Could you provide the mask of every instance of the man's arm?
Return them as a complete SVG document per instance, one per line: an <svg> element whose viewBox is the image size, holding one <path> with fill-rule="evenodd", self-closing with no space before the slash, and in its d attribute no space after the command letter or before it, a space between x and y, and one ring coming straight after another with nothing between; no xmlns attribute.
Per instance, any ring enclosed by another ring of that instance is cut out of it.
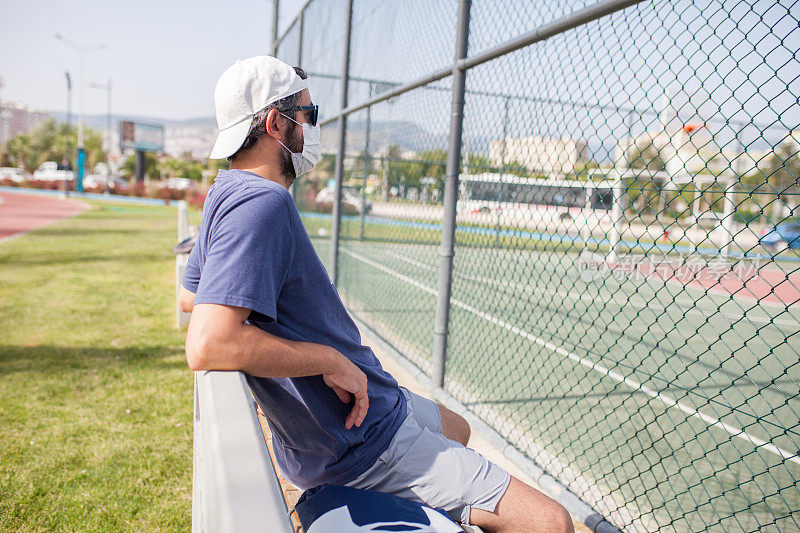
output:
<svg viewBox="0 0 800 533"><path fill-rule="evenodd" d="M194 370L243 371L258 377L293 377L322 375L324 381L345 404L354 399L354 406L345 421L346 430L362 424L368 409L367 380L365 374L347 358L332 347L314 343L290 341L270 334L253 325L245 324L251 309L215 304L199 304L193 307L187 334L185 348L188 365ZM181 286L182 290L190 294L192 303L195 295ZM181 291L181 305L183 309L184 295Z"/></svg>
<svg viewBox="0 0 800 533"><path fill-rule="evenodd" d="M191 313L193 306L194 302L195 294L187 289L181 284L179 290L179 303L181 311L187 313Z"/></svg>

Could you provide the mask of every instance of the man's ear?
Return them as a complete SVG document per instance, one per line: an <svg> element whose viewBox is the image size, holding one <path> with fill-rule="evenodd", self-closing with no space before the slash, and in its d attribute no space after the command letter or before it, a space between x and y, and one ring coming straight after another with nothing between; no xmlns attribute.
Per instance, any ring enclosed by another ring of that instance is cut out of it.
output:
<svg viewBox="0 0 800 533"><path fill-rule="evenodd" d="M267 134L274 138L281 139L285 136L286 122L288 122L278 111L277 109L271 109L266 117L265 124Z"/></svg>

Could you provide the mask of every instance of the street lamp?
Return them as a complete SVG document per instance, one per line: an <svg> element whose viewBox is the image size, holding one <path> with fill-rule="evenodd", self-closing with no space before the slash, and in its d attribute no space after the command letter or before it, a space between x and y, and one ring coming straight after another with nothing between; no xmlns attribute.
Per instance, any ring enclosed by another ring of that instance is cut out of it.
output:
<svg viewBox="0 0 800 533"><path fill-rule="evenodd" d="M79 110L77 152L77 164L76 189L79 193L83 191L83 186L82 182L84 175L85 154L84 145L84 124L83 120L84 104L84 53L106 49L104 44L89 46L81 46L68 39L59 33L55 33L55 37L79 52L80 58L80 63L78 84L79 96Z"/></svg>
<svg viewBox="0 0 800 533"><path fill-rule="evenodd" d="M69 140L71 116L71 96L72 86L71 77L68 71L65 71L66 84L67 92L66 113L65 144L65 152L62 161L62 168L65 170L72 170L70 162L70 155ZM69 194L69 181L65 176L64 183L64 195L66 198Z"/></svg>
<svg viewBox="0 0 800 533"><path fill-rule="evenodd" d="M107 166L107 170L105 178L105 192L108 193L110 192L108 180L111 169L110 160L110 154L112 142L111 131L111 114L112 88L111 79L109 78L106 84L98 83L90 83L88 87L93 88L107 90L106 128L106 143L107 157L106 162Z"/></svg>

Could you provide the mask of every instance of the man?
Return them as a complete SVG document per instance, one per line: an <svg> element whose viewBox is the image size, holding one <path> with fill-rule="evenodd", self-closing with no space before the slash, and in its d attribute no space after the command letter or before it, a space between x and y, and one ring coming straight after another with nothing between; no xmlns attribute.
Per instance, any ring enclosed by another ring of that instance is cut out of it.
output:
<svg viewBox="0 0 800 533"><path fill-rule="evenodd" d="M220 132L210 157L230 159L230 171L221 170L205 201L199 237L190 257L181 291L181 308L192 313L185 345L188 364L194 370L237 370L245 372L252 390L272 429L277 462L284 475L302 490L327 483L388 492L446 510L454 519L493 531L573 531L569 515L561 506L464 446L469 438L469 427L461 416L405 390L383 369L370 348L361 344L360 334L340 300L312 246L288 190L297 176L311 169L321 156L316 106L312 104L304 73L274 58L261 56L237 62L223 73L215 89L216 114Z"/></svg>

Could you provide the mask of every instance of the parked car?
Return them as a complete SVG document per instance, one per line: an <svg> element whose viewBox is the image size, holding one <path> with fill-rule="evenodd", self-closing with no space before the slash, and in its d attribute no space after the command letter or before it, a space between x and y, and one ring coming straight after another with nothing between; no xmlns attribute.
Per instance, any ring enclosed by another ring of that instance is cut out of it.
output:
<svg viewBox="0 0 800 533"><path fill-rule="evenodd" d="M796 222L785 222L777 224L774 228L763 230L758 242L766 247L781 251L789 248L796 249L800 249L800 223Z"/></svg>
<svg viewBox="0 0 800 533"><path fill-rule="evenodd" d="M184 178L169 178L162 183L159 187L180 190L185 190L189 189L194 188L195 184L192 179Z"/></svg>
<svg viewBox="0 0 800 533"><path fill-rule="evenodd" d="M43 162L33 174L33 180L50 181L74 181L74 175L73 171L67 170L59 170L59 165L55 162L50 161L46 162Z"/></svg>
<svg viewBox="0 0 800 533"><path fill-rule="evenodd" d="M360 213L362 210L362 199L360 195L346 188L342 188L342 201L344 205L352 207ZM321 203L332 204L334 199L335 189L332 187L326 187L318 192L316 198L316 202ZM365 200L363 206L363 210L364 214L368 214L371 211L372 205L371 201Z"/></svg>
<svg viewBox="0 0 800 533"><path fill-rule="evenodd" d="M89 174L83 180L83 187L86 189L94 188L99 186L105 188L107 181L108 185L108 188L112 191L122 190L128 187L128 182L116 176L106 176L98 174Z"/></svg>
<svg viewBox="0 0 800 533"><path fill-rule="evenodd" d="M0 181L4 180L8 180L12 181L16 183L20 183L31 180L31 174L22 169L13 167L0 167Z"/></svg>

